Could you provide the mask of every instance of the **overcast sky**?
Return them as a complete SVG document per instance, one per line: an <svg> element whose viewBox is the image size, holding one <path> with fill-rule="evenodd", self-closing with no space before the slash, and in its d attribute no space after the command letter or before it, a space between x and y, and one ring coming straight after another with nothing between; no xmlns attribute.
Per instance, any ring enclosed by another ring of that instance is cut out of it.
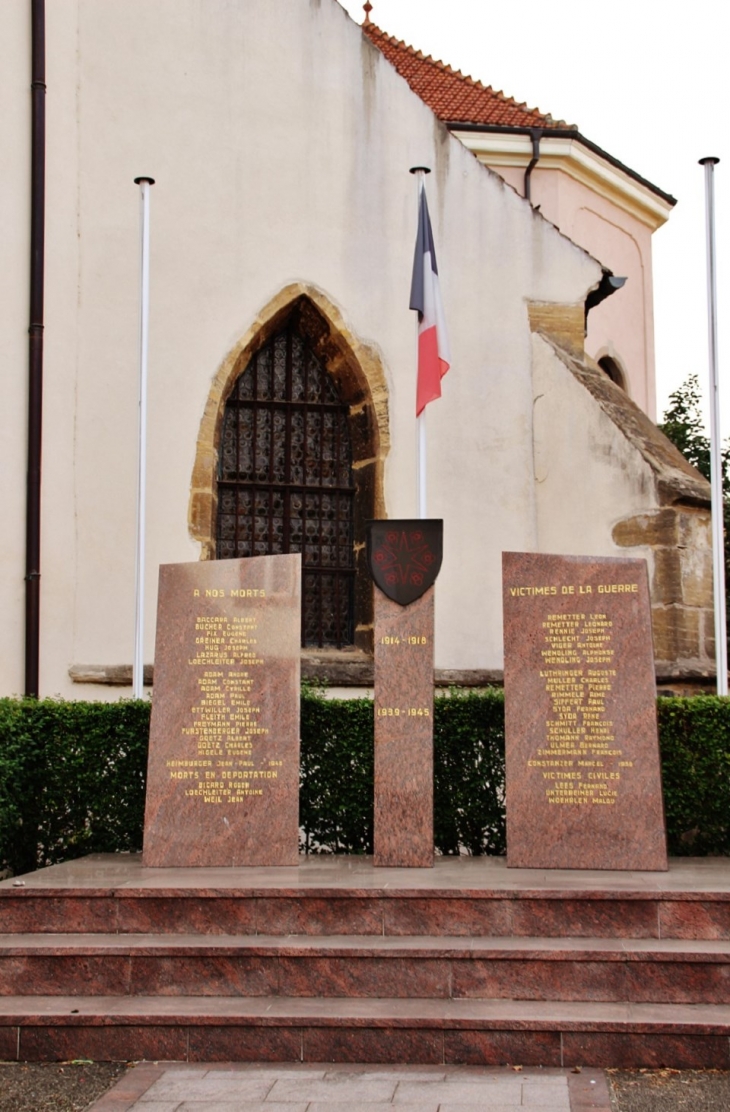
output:
<svg viewBox="0 0 730 1112"><path fill-rule="evenodd" d="M730 433L730 342L728 305L730 256L730 84L727 58L728 32L720 0L694 0L692 4L662 5L647 0L613 0L606 4L577 0L525 0L497 3L486 0L373 0L372 20L386 32L517 99L579 127L581 133L679 201L666 224L653 236L657 388L660 419L670 393L695 370L705 395L708 390L708 370L704 172L697 159L711 154L722 159L714 174L716 195L720 388L723 438ZM339 0L358 23L363 21L363 0Z"/></svg>

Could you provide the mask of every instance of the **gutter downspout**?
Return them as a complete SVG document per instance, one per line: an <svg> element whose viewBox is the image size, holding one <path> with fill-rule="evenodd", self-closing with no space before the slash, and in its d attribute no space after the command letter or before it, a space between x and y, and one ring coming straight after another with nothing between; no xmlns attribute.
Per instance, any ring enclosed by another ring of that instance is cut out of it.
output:
<svg viewBox="0 0 730 1112"><path fill-rule="evenodd" d="M530 134L532 142L532 157L526 168L524 178L524 197L532 204L531 195L531 178L532 172L540 157L540 141L543 133L543 129L531 129Z"/></svg>
<svg viewBox="0 0 730 1112"><path fill-rule="evenodd" d="M31 0L32 54L31 196L28 415L28 447L26 517L25 632L25 696L37 698L39 691L40 576L41 478L42 395L43 387L45 161L45 0Z"/></svg>

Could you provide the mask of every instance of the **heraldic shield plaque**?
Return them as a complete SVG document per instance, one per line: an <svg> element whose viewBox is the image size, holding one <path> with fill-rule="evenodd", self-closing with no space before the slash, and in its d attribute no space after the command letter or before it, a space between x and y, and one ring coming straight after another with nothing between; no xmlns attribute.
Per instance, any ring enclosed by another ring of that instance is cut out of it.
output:
<svg viewBox="0 0 730 1112"><path fill-rule="evenodd" d="M407 606L421 597L434 584L441 566L443 549L443 521L439 519L370 520L367 525L367 556L370 573L374 582L387 597L402 606Z"/></svg>

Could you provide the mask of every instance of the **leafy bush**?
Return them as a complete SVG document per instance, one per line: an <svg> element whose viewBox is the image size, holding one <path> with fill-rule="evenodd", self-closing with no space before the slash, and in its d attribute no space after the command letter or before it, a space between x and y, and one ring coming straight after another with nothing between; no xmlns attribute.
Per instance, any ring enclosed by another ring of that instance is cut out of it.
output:
<svg viewBox="0 0 730 1112"><path fill-rule="evenodd" d="M302 698L300 821L304 852L373 853L373 703L369 700L326 700L306 688ZM434 728L434 838L437 851L447 855L467 851L473 855L505 853L504 784L504 718L502 693L496 690L483 695L453 693L453 697L435 699Z"/></svg>
<svg viewBox="0 0 730 1112"><path fill-rule="evenodd" d="M90 853L141 849L142 841L150 703L124 700L114 704L0 699L0 868L16 874ZM434 700L434 827L436 851L441 853L500 854L505 852L504 779L504 696L498 689L479 694L458 692ZM369 700L326 700L307 688L302 692L300 822L304 852L373 853L373 703ZM703 696L685 699L659 698L658 716L669 852L673 855L730 855L730 700Z"/></svg>
<svg viewBox="0 0 730 1112"><path fill-rule="evenodd" d="M124 701L113 704L76 702L0 699L0 867L19 873L91 853L141 849L150 708L149 702Z"/></svg>
<svg viewBox="0 0 730 1112"><path fill-rule="evenodd" d="M667 832L669 853L674 856L730 855L730 700L713 696L699 696L690 698L659 698L658 703L658 719Z"/></svg>
<svg viewBox="0 0 730 1112"><path fill-rule="evenodd" d="M498 855L506 852L506 833L504 801L505 766L504 695L497 689L481 694L453 692L449 698L439 697L435 700L434 725L434 837L436 849L443 854L458 854L464 850L473 855Z"/></svg>
<svg viewBox="0 0 730 1112"><path fill-rule="evenodd" d="M300 792L300 826L302 830L302 848L307 852L326 852L360 854L373 854L373 702L367 699L326 700L305 686L302 693L301 712Z"/></svg>

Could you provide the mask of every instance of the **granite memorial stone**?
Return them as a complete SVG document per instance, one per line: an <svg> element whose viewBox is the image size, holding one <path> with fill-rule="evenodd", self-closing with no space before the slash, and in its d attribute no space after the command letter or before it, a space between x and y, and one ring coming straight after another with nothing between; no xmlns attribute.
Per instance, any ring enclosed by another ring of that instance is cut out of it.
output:
<svg viewBox="0 0 730 1112"><path fill-rule="evenodd" d="M299 554L169 565L160 567L154 689L151 720L143 862L151 867L291 865L298 862L298 827L301 577Z"/></svg>
<svg viewBox="0 0 730 1112"><path fill-rule="evenodd" d="M667 858L656 717L656 696L647 569L644 560L503 553L506 763L507 863L509 867L581 869L667 870Z"/></svg>
<svg viewBox="0 0 730 1112"><path fill-rule="evenodd" d="M374 864L381 866L406 867L433 867L433 831L433 680L434 658L434 582L441 564L442 546L442 521L388 521L371 522L368 527L368 561L374 581L375 753L374 820Z"/></svg>

